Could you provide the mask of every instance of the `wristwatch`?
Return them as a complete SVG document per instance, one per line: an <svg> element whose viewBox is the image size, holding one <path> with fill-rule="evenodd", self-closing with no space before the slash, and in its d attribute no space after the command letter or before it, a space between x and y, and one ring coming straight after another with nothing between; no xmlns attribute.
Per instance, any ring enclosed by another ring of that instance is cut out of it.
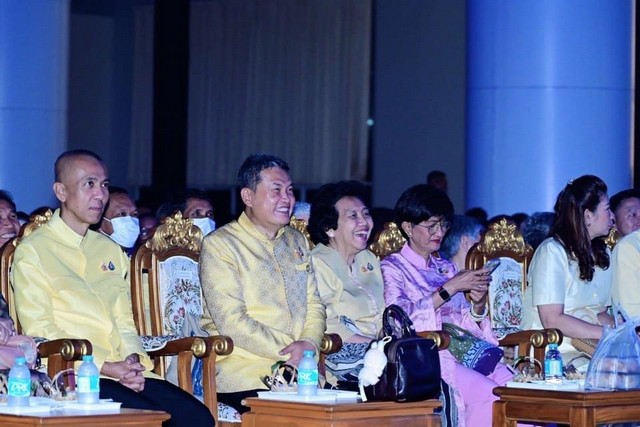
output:
<svg viewBox="0 0 640 427"><path fill-rule="evenodd" d="M437 289L437 292L444 302L447 302L451 297L451 296L446 289L445 290L442 286Z"/></svg>

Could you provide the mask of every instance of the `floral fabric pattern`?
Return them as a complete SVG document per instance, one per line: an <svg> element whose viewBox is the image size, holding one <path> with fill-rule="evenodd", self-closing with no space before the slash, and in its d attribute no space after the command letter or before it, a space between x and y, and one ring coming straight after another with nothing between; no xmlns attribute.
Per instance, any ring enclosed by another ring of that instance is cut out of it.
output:
<svg viewBox="0 0 640 427"><path fill-rule="evenodd" d="M164 289L159 289L160 299L160 306L163 316L163 327L165 335L180 335L186 314L191 314L199 318L202 314L202 293L199 278L198 263L187 257L177 256L160 263L159 274L159 284Z"/></svg>
<svg viewBox="0 0 640 427"><path fill-rule="evenodd" d="M492 274L492 280L489 289L489 299L491 318L491 325L494 330L515 330L519 329L522 322L523 311L522 274L522 265L511 258L500 257L501 264Z"/></svg>

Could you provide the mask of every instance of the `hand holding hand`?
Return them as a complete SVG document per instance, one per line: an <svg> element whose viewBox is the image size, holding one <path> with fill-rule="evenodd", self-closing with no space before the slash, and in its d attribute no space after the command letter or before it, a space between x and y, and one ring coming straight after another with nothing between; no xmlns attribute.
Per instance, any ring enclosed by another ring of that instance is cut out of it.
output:
<svg viewBox="0 0 640 427"><path fill-rule="evenodd" d="M139 357L136 353L128 356L124 361L114 362L105 362L102 367L101 374L116 379L125 386L135 391L143 391L145 379L141 372L145 371L145 367L139 362Z"/></svg>

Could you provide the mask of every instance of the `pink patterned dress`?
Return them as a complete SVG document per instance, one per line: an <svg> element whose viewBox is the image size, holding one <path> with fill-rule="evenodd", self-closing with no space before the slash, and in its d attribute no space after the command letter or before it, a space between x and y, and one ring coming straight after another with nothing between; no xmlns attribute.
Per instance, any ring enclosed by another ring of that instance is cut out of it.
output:
<svg viewBox="0 0 640 427"><path fill-rule="evenodd" d="M498 345L494 335L488 318L479 323L473 320L469 314L470 304L461 292L454 294L451 299L436 310L433 305L432 294L458 272L455 265L450 261L432 256L427 261L406 244L399 252L388 256L380 263L385 286L384 295L386 305L395 304L401 307L410 317L417 331L440 330L443 322L455 324L492 343ZM479 373L460 364L448 350L439 351L442 377L454 390L454 395L459 415L457 427L491 427L491 417L492 403L498 398L492 394L493 387L503 385L513 377L512 371L505 365L499 364L491 375L486 377Z"/></svg>

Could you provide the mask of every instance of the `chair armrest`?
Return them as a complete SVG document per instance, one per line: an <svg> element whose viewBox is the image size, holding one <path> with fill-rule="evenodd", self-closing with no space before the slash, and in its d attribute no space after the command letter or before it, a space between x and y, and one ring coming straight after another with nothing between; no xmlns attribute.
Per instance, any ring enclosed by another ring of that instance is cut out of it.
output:
<svg viewBox="0 0 640 427"><path fill-rule="evenodd" d="M511 333L499 340L499 346L508 347L518 346L518 357L524 357L529 356L532 348L535 359L542 363L544 359L545 351L546 346L551 343L561 344L563 339L562 332L557 329L552 328L541 330L524 330Z"/></svg>
<svg viewBox="0 0 640 427"><path fill-rule="evenodd" d="M439 351L447 349L451 341L450 334L444 331L423 331L421 332L417 332L417 335L424 338L433 340L438 347Z"/></svg>
<svg viewBox="0 0 640 427"><path fill-rule="evenodd" d="M90 340L80 339L57 339L53 340L40 342L37 347L40 358L47 358L47 373L51 379L59 372L66 369L73 369L75 361L82 360L82 356L92 354L92 346Z"/></svg>
<svg viewBox="0 0 640 427"><path fill-rule="evenodd" d="M320 352L325 355L332 354L339 352L342 347L343 343L341 337L337 334L324 334L322 339L320 348Z"/></svg>
<svg viewBox="0 0 640 427"><path fill-rule="evenodd" d="M181 338L169 341L162 348L148 352L149 356L154 358L155 370L163 373L165 368L164 361L161 356L172 356L177 357L177 373L178 387L193 395L193 384L191 372L191 363L194 356L202 360L203 372L202 380L203 394L203 402L211 412L218 426L218 406L216 390L216 357L230 354L234 346L231 337L218 335L203 337L198 336Z"/></svg>
<svg viewBox="0 0 640 427"><path fill-rule="evenodd" d="M175 355L184 352L189 352L198 358L202 358L210 356L212 352L216 355L227 355L231 353L233 349L233 342L230 337L217 335L216 336L198 337L186 337L168 341L164 347L160 349L147 352L150 357L167 356Z"/></svg>

